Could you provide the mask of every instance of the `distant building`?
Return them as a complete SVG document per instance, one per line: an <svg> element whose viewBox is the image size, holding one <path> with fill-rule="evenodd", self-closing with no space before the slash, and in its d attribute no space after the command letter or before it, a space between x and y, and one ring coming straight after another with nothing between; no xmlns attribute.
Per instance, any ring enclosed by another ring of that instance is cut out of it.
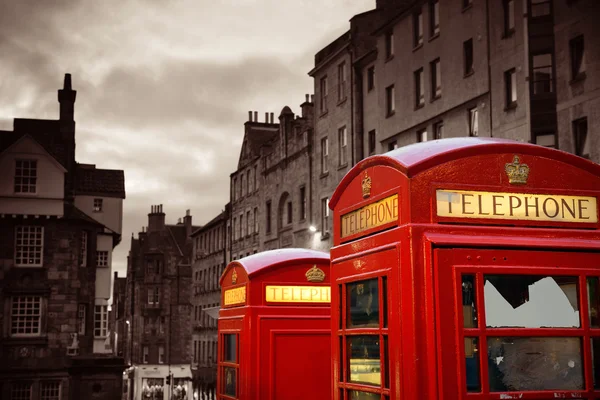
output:
<svg viewBox="0 0 600 400"><path fill-rule="evenodd" d="M72 90L70 74L65 74L64 86L58 93L61 117L57 120L14 119L14 131L0 131L0 213L0 299L4 312L0 313L0 398L13 399L78 399L82 398L113 399L120 395L125 360L113 355L108 327L108 301L111 295L112 251L121 241L122 210L125 191L123 171L98 169L93 165L80 164L75 161L75 133L74 110L76 91Z"/></svg>
<svg viewBox="0 0 600 400"><path fill-rule="evenodd" d="M166 224L162 205L151 206L151 211L148 215L148 225L138 235L138 239L132 237L127 269L127 291L125 312L126 324L129 328L126 356L131 366L127 373L129 393L128 398L133 400L169 398L167 393L172 392L172 400L192 399L192 375L190 367L192 362L191 333L192 248L191 233L200 227L192 225L192 217L189 212L174 225Z"/></svg>
<svg viewBox="0 0 600 400"><path fill-rule="evenodd" d="M193 276L192 315L192 370L194 385L194 391L200 393L214 389L216 384L217 338L217 321L221 295L219 283L219 279L227 262L226 231L230 205L227 204L224 211L206 224L192 233L193 254L192 272Z"/></svg>

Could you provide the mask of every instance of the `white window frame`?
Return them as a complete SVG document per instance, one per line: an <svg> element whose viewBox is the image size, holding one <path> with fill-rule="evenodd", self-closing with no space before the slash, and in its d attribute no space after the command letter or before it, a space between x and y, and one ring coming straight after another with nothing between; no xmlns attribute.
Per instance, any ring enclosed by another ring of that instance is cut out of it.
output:
<svg viewBox="0 0 600 400"><path fill-rule="evenodd" d="M109 265L108 260L109 262L109 252L106 250L97 250L96 253L96 267L108 267Z"/></svg>
<svg viewBox="0 0 600 400"><path fill-rule="evenodd" d="M98 213L104 212L103 211L103 198L94 198L93 201L93 212Z"/></svg>
<svg viewBox="0 0 600 400"><path fill-rule="evenodd" d="M84 304L79 304L78 307L77 323L78 325L78 334L81 335L85 335L86 317L86 305Z"/></svg>
<svg viewBox="0 0 600 400"><path fill-rule="evenodd" d="M258 233L259 232L258 219L258 209L259 208L255 207L253 212L254 232L254 233Z"/></svg>
<svg viewBox="0 0 600 400"><path fill-rule="evenodd" d="M13 188L15 194L28 195L33 195L37 194L37 159L17 159L15 162L15 170ZM29 174L24 174L26 170ZM27 190L22 190L27 187Z"/></svg>
<svg viewBox="0 0 600 400"><path fill-rule="evenodd" d="M165 348L163 345L159 345L158 350L158 363L160 364L164 364L165 362Z"/></svg>
<svg viewBox="0 0 600 400"><path fill-rule="evenodd" d="M88 247L88 236L87 231L81 231L81 259L80 266L82 267L86 267L87 265L88 251L87 253Z"/></svg>
<svg viewBox="0 0 600 400"><path fill-rule="evenodd" d="M159 305L160 303L160 290L157 286L152 288L148 288L148 293L147 291L148 297L148 304L151 305Z"/></svg>
<svg viewBox="0 0 600 400"><path fill-rule="evenodd" d="M10 393L11 399L18 399L27 398L32 399L33 389L33 382L29 381L15 381L11 383ZM29 391L28 397L26 397Z"/></svg>
<svg viewBox="0 0 600 400"><path fill-rule="evenodd" d="M95 305L94 312L94 338L106 338L108 335L108 305Z"/></svg>
<svg viewBox="0 0 600 400"><path fill-rule="evenodd" d="M328 159L329 153L328 138L326 137L322 139L321 140L321 173L326 173L329 171L328 166Z"/></svg>
<svg viewBox="0 0 600 400"><path fill-rule="evenodd" d="M321 224L322 232L323 234L328 233L330 229L329 225L329 221L330 211L328 206L329 202L329 198L325 197L325 198L321 199Z"/></svg>
<svg viewBox="0 0 600 400"><path fill-rule="evenodd" d="M149 362L149 347L147 346L143 346L142 349L143 357L142 361L144 364L148 364Z"/></svg>
<svg viewBox="0 0 600 400"><path fill-rule="evenodd" d="M15 266L20 267L39 267L43 266L44 243L44 226L28 225L20 225L15 227L15 249L14 254Z"/></svg>
<svg viewBox="0 0 600 400"><path fill-rule="evenodd" d="M62 387L61 382L57 380L51 381L40 381L40 400L61 400L61 391Z"/></svg>
<svg viewBox="0 0 600 400"><path fill-rule="evenodd" d="M11 297L10 320L10 337L37 337L42 336L42 326L44 311L44 305L42 296L19 295Z"/></svg>
<svg viewBox="0 0 600 400"><path fill-rule="evenodd" d="M478 109L477 107L473 107L468 110L469 124L469 135L473 137L478 137Z"/></svg>
<svg viewBox="0 0 600 400"><path fill-rule="evenodd" d="M347 164L347 130L345 126L343 127L338 129L338 133L339 157L339 166L343 166Z"/></svg>

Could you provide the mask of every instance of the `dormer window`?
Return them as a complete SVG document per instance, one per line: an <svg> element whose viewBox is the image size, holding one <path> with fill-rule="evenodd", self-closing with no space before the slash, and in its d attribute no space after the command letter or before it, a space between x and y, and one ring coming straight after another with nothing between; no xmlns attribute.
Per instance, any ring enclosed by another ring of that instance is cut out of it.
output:
<svg viewBox="0 0 600 400"><path fill-rule="evenodd" d="M103 210L103 199L101 198L95 198L93 201L93 211L96 212L102 212Z"/></svg>
<svg viewBox="0 0 600 400"><path fill-rule="evenodd" d="M21 194L25 193L28 194L34 194L38 191L36 190L37 180L37 160L16 160L14 184L14 192Z"/></svg>

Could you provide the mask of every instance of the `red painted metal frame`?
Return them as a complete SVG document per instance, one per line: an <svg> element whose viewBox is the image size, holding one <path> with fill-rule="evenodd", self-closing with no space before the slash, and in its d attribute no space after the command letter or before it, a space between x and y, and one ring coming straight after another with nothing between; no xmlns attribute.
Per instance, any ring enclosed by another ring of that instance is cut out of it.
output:
<svg viewBox="0 0 600 400"><path fill-rule="evenodd" d="M267 303L265 299L265 285L292 285L329 287L330 271L330 259L327 253L304 249L283 249L260 253L229 263L220 279L222 294L221 304L224 304L224 293L233 288L246 287L246 302L222 307L220 311L218 324L219 344L217 387L217 398L225 400L277 400L274 393L286 393L278 397L293 399L297 392L315 390L307 395L311 398L326 398L331 389L330 368L330 303ZM235 366L239 367L237 398L223 395L222 369L232 364L223 362L223 345L222 334L239 333L238 361ZM325 273L325 280L320 283L308 282L305 273L315 265ZM314 355L312 369L294 362L293 355L299 356ZM298 379L286 388L289 376L285 373L299 369L297 376L303 373L309 382ZM294 338L294 346L277 347L275 341L282 336ZM236 275L236 282L231 282L234 270ZM285 368L277 368L282 362ZM287 379L284 383L280 379Z"/></svg>
<svg viewBox="0 0 600 400"><path fill-rule="evenodd" d="M444 379L462 383L462 364L458 361L448 364L445 353L462 350L459 338L462 330L453 330L449 349L442 346L441 330L447 331L450 320L440 317L441 310L456 309L456 277L449 282L441 282L436 278L440 268L436 249L469 248L472 252L497 249L538 253L544 251L583 253L600 252L600 224L594 224L437 218L436 214L435 189L454 189L503 192L600 196L600 166L567 153L538 146L500 139L460 138L421 143L398 149L383 155L370 157L360 162L348 172L331 198L330 206L333 211L334 246L331 250L332 270L332 370L334 381L332 400L343 400L339 391L350 386L338 380L344 371L345 350L340 354L339 341L339 320L345 318L345 292L338 293L338 285L385 273L388 277L388 317L389 363L390 375L390 391L380 388L370 390L381 394L381 400L462 399L466 398L499 399L501 394L487 395L444 391ZM390 191L399 195L399 217L396 223L372 229L342 240L338 222L343 214L389 195ZM504 171L505 164L511 162L515 154L531 168L527 185L510 185ZM365 170L372 180L371 195L366 201L362 196L361 183ZM523 398L551 399L555 391L525 394ZM440 298L440 286L454 293L453 297ZM394 263L388 255L390 249L397 255Z"/></svg>

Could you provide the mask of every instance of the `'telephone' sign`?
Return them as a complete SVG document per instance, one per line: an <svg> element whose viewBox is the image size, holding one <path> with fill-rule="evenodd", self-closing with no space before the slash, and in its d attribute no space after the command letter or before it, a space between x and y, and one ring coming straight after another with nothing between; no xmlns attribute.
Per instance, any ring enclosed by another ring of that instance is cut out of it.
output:
<svg viewBox="0 0 600 400"><path fill-rule="evenodd" d="M329 286L281 286L267 285L265 293L266 302L291 303L330 303L331 299L331 290Z"/></svg>
<svg viewBox="0 0 600 400"><path fill-rule="evenodd" d="M598 223L597 199L593 197L558 195L511 193L486 192L451 190L436 190L437 215L441 217L492 219L540 221L582 223Z"/></svg>
<svg viewBox="0 0 600 400"><path fill-rule="evenodd" d="M224 291L224 305L227 306L237 304L242 304L246 302L246 286L235 288Z"/></svg>
<svg viewBox="0 0 600 400"><path fill-rule="evenodd" d="M354 211L348 213L341 216L341 239L364 231L373 228L398 220L398 194L394 194L379 201L369 204Z"/></svg>

